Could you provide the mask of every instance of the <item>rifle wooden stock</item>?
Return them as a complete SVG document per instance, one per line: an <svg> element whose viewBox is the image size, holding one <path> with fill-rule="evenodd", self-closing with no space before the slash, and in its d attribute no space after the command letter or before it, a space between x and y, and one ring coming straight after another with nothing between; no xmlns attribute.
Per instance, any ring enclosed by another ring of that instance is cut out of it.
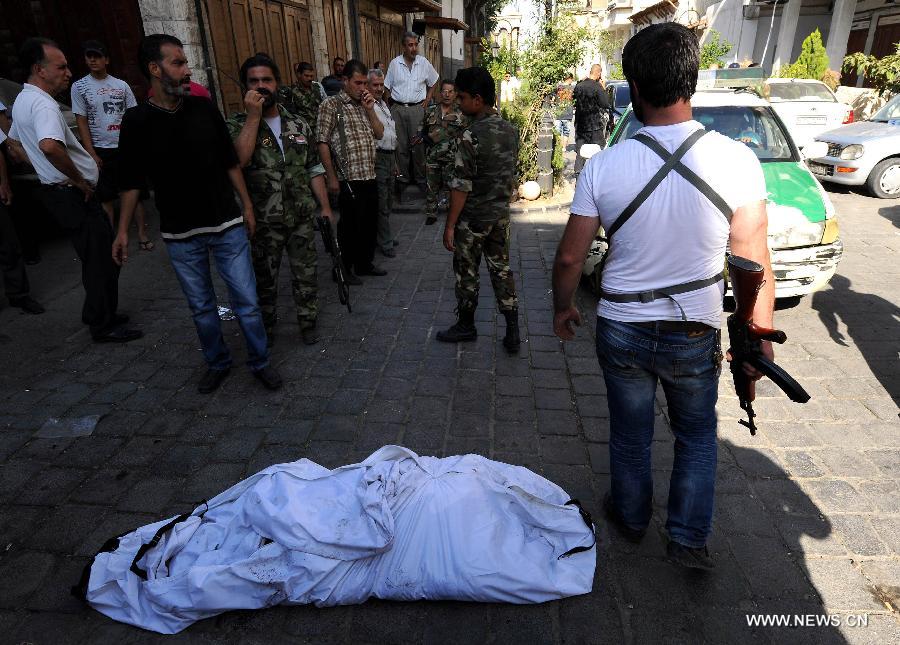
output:
<svg viewBox="0 0 900 645"><path fill-rule="evenodd" d="M804 403L810 399L804 388L784 370L763 355L761 347L762 340L783 344L787 338L783 331L759 326L753 322L752 317L759 291L765 282L763 265L741 257L732 255L727 258L728 273L736 306L735 312L728 317L727 323L732 360L730 367L741 408L747 412L748 421L740 420L741 424L749 428L752 435L756 433L752 403L755 399L755 383L744 371L743 365L747 363L768 377L794 401Z"/></svg>

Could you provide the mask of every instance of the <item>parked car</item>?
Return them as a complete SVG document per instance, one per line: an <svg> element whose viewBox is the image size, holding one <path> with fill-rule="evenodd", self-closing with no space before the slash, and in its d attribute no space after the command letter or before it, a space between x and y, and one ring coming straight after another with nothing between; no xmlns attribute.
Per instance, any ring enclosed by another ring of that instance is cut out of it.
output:
<svg viewBox="0 0 900 645"><path fill-rule="evenodd" d="M749 92L726 90L710 90L696 93L692 99L694 118L706 127L744 143L754 152L761 162L768 192L768 239L778 298L794 297L810 294L824 287L834 274L842 256L843 244L838 235L838 225L833 204L825 191L803 162L800 153L783 123L765 100ZM592 247L583 273L593 290L599 293L600 277L595 269L599 263L605 247L602 230ZM632 136L643 126L630 108L621 119L610 140L610 147Z"/></svg>
<svg viewBox="0 0 900 645"><path fill-rule="evenodd" d="M629 106L631 101L630 94L630 89L626 81L622 80L611 80L606 82L606 88L612 110L610 118L608 122L608 135L611 134L618 120L625 112Z"/></svg>
<svg viewBox="0 0 900 645"><path fill-rule="evenodd" d="M840 102L828 86L820 81L805 79L769 78L765 81L764 90L769 103L784 123L797 146L802 149L814 140L818 134L854 121L854 114L851 106Z"/></svg>
<svg viewBox="0 0 900 645"><path fill-rule="evenodd" d="M820 134L806 152L810 170L822 181L848 185L866 185L871 194L880 198L900 198L900 95L896 95L867 121L860 121Z"/></svg>

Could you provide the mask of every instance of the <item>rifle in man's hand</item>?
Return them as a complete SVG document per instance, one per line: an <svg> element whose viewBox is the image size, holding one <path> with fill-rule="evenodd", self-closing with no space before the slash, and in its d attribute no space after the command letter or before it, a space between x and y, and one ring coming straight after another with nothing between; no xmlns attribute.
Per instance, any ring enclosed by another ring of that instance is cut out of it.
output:
<svg viewBox="0 0 900 645"><path fill-rule="evenodd" d="M799 383L784 370L763 355L761 344L763 340L783 344L786 340L786 334L782 331L758 326L753 322L752 317L758 294L764 283L764 271L762 265L738 256L730 255L727 262L729 278L736 306L735 312L727 318L731 358L730 367L741 408L747 412L748 422L741 419L739 423L749 428L752 436L756 434L755 415L752 405L755 396L755 382L744 372L743 364L747 363L769 378L795 402L804 403L810 400L810 396Z"/></svg>
<svg viewBox="0 0 900 645"><path fill-rule="evenodd" d="M344 271L344 266L338 241L334 233L330 220L322 216L316 216L319 230L321 234L324 246L326 250L332 257L332 277L338 286L338 294L341 304L346 305L348 312L352 312L349 296L349 286L345 278Z"/></svg>

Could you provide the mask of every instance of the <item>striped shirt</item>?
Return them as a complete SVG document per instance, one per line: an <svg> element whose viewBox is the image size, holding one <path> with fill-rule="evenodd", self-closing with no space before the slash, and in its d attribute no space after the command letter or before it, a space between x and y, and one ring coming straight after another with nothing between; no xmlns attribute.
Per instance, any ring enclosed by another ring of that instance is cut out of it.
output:
<svg viewBox="0 0 900 645"><path fill-rule="evenodd" d="M407 64L402 54L390 62L384 82L385 87L389 90L393 101L403 103L420 103L425 100L428 88L434 85L438 81L439 76L430 62L423 56L417 54L411 69Z"/></svg>
<svg viewBox="0 0 900 645"><path fill-rule="evenodd" d="M317 142L330 145L334 162L334 167L339 176L348 181L361 181L375 179L375 140L371 125L363 107L359 102L354 101L342 90L339 94L327 98L320 104L317 125ZM342 108L343 116L343 125L339 124L338 111L339 104ZM339 132L342 127L345 134L346 150Z"/></svg>

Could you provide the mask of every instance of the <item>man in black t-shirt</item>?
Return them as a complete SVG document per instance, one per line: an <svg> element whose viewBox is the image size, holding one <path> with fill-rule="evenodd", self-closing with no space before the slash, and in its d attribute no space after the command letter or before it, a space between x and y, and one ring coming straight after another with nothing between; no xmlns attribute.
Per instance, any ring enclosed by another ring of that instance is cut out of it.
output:
<svg viewBox="0 0 900 645"><path fill-rule="evenodd" d="M144 37L139 48L140 69L150 81L154 95L149 101L127 111L122 121L119 148L121 167L121 213L118 234L112 248L113 259L120 265L127 260L128 228L142 187L151 182L160 219L161 238L166 242L168 253L193 315L208 370L197 386L203 394L216 390L228 374L232 360L222 334L217 303L209 267L209 254L213 255L219 274L228 286L231 307L236 314L248 348L248 364L254 375L269 389L279 389L283 381L270 364L266 336L257 296L248 237L254 235L255 218L238 160L223 118L211 101L190 95L190 73L181 42L172 36L157 34ZM241 200L243 215L234 198L235 191Z"/></svg>
<svg viewBox="0 0 900 645"><path fill-rule="evenodd" d="M576 155L575 170L576 174L580 172L585 162L584 158L580 156L581 147L586 144L603 144L605 130L610 108L609 101L605 90L600 82L602 68L599 64L593 64L588 77L577 83L573 91L574 115L576 139Z"/></svg>

